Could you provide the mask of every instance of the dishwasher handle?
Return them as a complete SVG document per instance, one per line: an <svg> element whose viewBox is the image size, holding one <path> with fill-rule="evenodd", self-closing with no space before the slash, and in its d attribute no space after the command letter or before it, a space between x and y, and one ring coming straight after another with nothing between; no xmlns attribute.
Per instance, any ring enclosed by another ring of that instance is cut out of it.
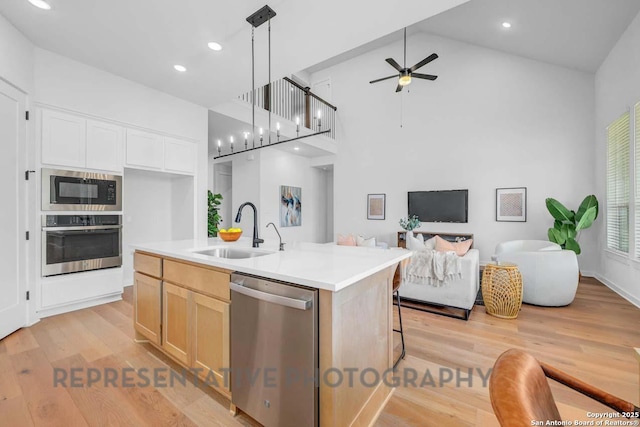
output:
<svg viewBox="0 0 640 427"><path fill-rule="evenodd" d="M234 282L230 282L230 289L241 294L257 299L268 302L301 310L306 310L310 309L312 305L312 301L303 300L281 296L246 287Z"/></svg>

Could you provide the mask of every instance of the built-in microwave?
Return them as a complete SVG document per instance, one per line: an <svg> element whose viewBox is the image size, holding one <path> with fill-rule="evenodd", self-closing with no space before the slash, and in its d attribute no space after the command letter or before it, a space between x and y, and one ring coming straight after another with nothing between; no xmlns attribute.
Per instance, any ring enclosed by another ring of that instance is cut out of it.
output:
<svg viewBox="0 0 640 427"><path fill-rule="evenodd" d="M48 169L42 168L42 210L47 211L53 210L64 211L74 210L91 211L122 211L121 197L122 193L122 176L97 173Z"/></svg>

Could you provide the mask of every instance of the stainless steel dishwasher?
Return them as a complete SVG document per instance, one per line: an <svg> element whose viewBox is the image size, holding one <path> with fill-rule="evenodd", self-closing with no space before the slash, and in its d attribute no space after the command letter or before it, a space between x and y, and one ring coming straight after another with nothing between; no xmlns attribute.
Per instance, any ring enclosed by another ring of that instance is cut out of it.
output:
<svg viewBox="0 0 640 427"><path fill-rule="evenodd" d="M318 366L318 290L239 274L231 274L231 381L232 403L266 427L309 426L318 426L318 382L316 378Z"/></svg>

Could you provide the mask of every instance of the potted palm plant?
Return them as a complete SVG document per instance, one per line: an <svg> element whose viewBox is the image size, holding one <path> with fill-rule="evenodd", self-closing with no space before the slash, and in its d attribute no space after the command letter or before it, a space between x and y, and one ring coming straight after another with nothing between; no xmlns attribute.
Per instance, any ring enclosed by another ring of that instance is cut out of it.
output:
<svg viewBox="0 0 640 427"><path fill-rule="evenodd" d="M552 198L546 198L546 207L554 219L554 226L548 230L548 237L550 241L558 244L564 249L573 250L578 256L581 252L581 248L578 242L581 230L589 228L597 218L599 209L598 199L593 195L588 195L582 202L579 207L577 212L568 209L560 202Z"/></svg>

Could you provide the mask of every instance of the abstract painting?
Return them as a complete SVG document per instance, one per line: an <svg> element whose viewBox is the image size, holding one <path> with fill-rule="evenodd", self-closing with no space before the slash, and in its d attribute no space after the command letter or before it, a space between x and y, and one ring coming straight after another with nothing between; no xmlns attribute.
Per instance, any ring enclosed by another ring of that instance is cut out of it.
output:
<svg viewBox="0 0 640 427"><path fill-rule="evenodd" d="M367 220L385 220L385 202L386 194L368 194L367 203Z"/></svg>
<svg viewBox="0 0 640 427"><path fill-rule="evenodd" d="M285 186L280 186L280 226L282 227L301 226L301 187Z"/></svg>
<svg viewBox="0 0 640 427"><path fill-rule="evenodd" d="M496 221L522 222L526 222L526 190L525 186L520 188L500 188L496 189Z"/></svg>

